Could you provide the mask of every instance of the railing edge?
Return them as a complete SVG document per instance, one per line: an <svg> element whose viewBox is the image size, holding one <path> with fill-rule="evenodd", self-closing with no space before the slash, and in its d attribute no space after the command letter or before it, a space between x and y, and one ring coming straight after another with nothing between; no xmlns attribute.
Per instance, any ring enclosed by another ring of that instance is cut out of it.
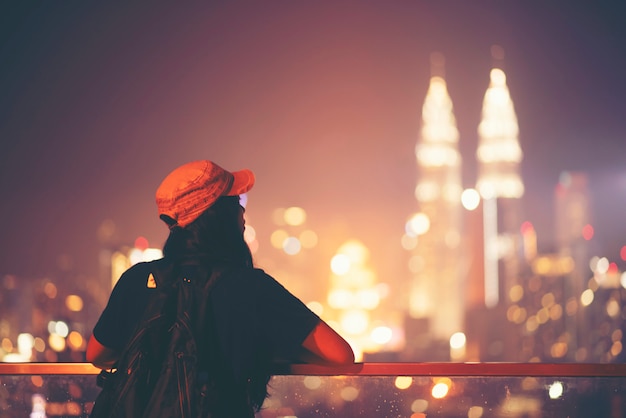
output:
<svg viewBox="0 0 626 418"><path fill-rule="evenodd" d="M306 364L293 364L276 371L275 375L308 375L331 376L350 375L373 376L466 376L470 377L487 376L511 376L598 377L626 377L626 364L582 363L444 363L395 363L356 363L352 365L340 366L325 366ZM0 363L0 375L97 375L101 370L89 363Z"/></svg>

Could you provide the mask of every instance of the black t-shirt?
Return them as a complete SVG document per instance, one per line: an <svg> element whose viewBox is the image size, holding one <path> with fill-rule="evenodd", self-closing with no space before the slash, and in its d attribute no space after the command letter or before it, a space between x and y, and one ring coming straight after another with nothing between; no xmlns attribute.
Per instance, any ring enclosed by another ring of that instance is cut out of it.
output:
<svg viewBox="0 0 626 418"><path fill-rule="evenodd" d="M235 381L245 380L257 366L255 362L259 361L259 353L264 353L263 358L281 359L285 361L294 361L303 341L319 322L319 317L312 312L298 299L273 278L260 269L238 269L227 271L219 277L211 293L211 303L213 307L217 333L223 358L231 364L231 368ZM95 338L106 347L121 351L131 337L147 305L151 292L156 291L148 286L148 279L151 269L151 263L139 263L130 268L123 274L114 288L107 305L93 330Z"/></svg>

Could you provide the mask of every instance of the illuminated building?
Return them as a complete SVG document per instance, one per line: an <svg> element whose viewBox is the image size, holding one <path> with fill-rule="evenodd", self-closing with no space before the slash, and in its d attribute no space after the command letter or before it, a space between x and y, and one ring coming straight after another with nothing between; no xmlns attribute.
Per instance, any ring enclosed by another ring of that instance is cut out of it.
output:
<svg viewBox="0 0 626 418"><path fill-rule="evenodd" d="M560 177L554 193L555 213L555 235L556 251L549 254L539 254L531 260L531 275L523 287L517 286L520 297L509 307L508 320L520 324L518 334L522 335L520 357L512 360L526 361L569 362L623 362L624 324L625 276L608 258L590 254L594 247L594 232L591 219L592 198L589 192L587 176L583 173L564 172ZM523 233L525 241L533 227L526 225Z"/></svg>
<svg viewBox="0 0 626 418"><path fill-rule="evenodd" d="M572 267L563 285L567 293L566 297L574 300L578 299L585 289L590 276L589 263L589 243L594 234L590 219L590 198L588 190L588 180L586 175L582 173L572 173L566 172L561 175L555 190L555 235L559 256L571 260ZM569 318L567 329L572 335L572 347L583 346L588 335L589 326L580 310Z"/></svg>
<svg viewBox="0 0 626 418"><path fill-rule="evenodd" d="M481 120L478 126L479 141L476 155L478 166L476 190L480 196L480 202L475 211L464 212L464 239L468 242L467 275L467 297L466 326L468 355L466 359L472 361L517 361L520 348L519 329L510 323L526 319L524 307L518 305L522 296L515 293L528 275L528 263L536 256L536 237L531 224L522 232L520 199L524 193L524 186L518 170L523 156L518 137L519 131L516 113L508 88L504 71L495 65L490 72L489 84L483 99ZM502 58L502 50L495 46L492 50L495 58Z"/></svg>
<svg viewBox="0 0 626 418"><path fill-rule="evenodd" d="M412 255L409 266L413 276L409 293L409 320L420 319L427 321L427 335L435 340L447 342L452 335L462 330L464 314L464 289L461 282L459 270L461 213L461 159L458 149L459 134L451 100L442 74L443 60L440 55L433 55L433 73L422 110L422 127L416 150L418 173L418 181L415 191L419 212L413 215L407 223L405 241L412 240L413 244L405 244L405 248L412 246ZM407 334L408 349L413 343Z"/></svg>
<svg viewBox="0 0 626 418"><path fill-rule="evenodd" d="M556 211L555 234L559 254L572 258L575 265L571 275L573 290L578 294L582 293L589 275L588 262L590 257L588 253L589 243L593 235L593 228L591 224L590 201L587 176L582 173L565 172L561 175L555 191L555 207Z"/></svg>
<svg viewBox="0 0 626 418"><path fill-rule="evenodd" d="M502 296L517 283L520 270L520 258L521 238L519 232L520 224L520 208L519 201L525 190L519 174L519 165L522 159L522 153L518 139L518 125L516 115L506 82L506 75L501 68L492 68L490 75L490 83L484 97L481 121L478 128L479 140L477 155L479 166L479 173L476 187L483 200L484 258L484 278L485 306L489 308L497 306Z"/></svg>
<svg viewBox="0 0 626 418"><path fill-rule="evenodd" d="M557 362L623 362L625 355L623 351L624 335L624 308L626 275L620 273L617 264L604 257L590 255L594 240L591 213L592 202L586 175L582 173L562 173L555 191L555 252L536 254L536 234L533 226L527 221L522 226L524 249L530 268L522 283L513 286L506 296L508 304L506 311L507 320L512 326L517 325L513 334L519 341L517 351L506 361Z"/></svg>
<svg viewBox="0 0 626 418"><path fill-rule="evenodd" d="M373 321L374 315L388 292L387 286L378 282L376 274L369 264L369 250L360 241L352 239L341 245L331 260L330 266L331 270L330 283L327 302L332 311L330 324L346 337L355 352L356 360L362 360L363 352L375 352L385 346L389 349L395 331L379 317L377 321Z"/></svg>

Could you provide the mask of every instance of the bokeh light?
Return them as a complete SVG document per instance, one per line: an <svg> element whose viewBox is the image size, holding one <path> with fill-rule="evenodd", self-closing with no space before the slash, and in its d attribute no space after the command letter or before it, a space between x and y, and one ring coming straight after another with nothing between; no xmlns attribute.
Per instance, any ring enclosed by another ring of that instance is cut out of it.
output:
<svg viewBox="0 0 626 418"><path fill-rule="evenodd" d="M461 198L461 202L463 206L466 210L473 211L479 206L480 202L480 195L476 189L467 189L462 192Z"/></svg>
<svg viewBox="0 0 626 418"><path fill-rule="evenodd" d="M284 215L284 220L287 225L296 226L302 225L306 220L306 213L303 208L297 207L288 207L284 212L283 217Z"/></svg>

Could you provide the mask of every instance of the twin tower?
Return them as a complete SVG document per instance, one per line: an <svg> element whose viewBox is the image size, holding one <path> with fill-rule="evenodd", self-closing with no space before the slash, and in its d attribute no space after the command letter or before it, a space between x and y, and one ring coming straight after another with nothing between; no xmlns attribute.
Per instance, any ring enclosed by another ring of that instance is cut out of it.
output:
<svg viewBox="0 0 626 418"><path fill-rule="evenodd" d="M459 151L459 137L453 105L443 74L443 56L433 53L430 84L423 104L421 129L416 149L418 173L415 195L418 205L418 211L407 224L407 234L412 235L415 243L411 250L410 270L412 276L409 299L409 316L428 320L430 337L440 340L448 340L453 334L464 331L464 317L469 305L481 304L484 309L497 307L506 291L516 284L519 273L518 247L519 243L519 200L525 191L519 172L522 153L519 143L517 118L508 88L504 71L496 65L492 68L482 105L482 115L477 127L479 140L475 156L477 163L477 179L470 189L463 189L461 171L462 157Z"/></svg>

